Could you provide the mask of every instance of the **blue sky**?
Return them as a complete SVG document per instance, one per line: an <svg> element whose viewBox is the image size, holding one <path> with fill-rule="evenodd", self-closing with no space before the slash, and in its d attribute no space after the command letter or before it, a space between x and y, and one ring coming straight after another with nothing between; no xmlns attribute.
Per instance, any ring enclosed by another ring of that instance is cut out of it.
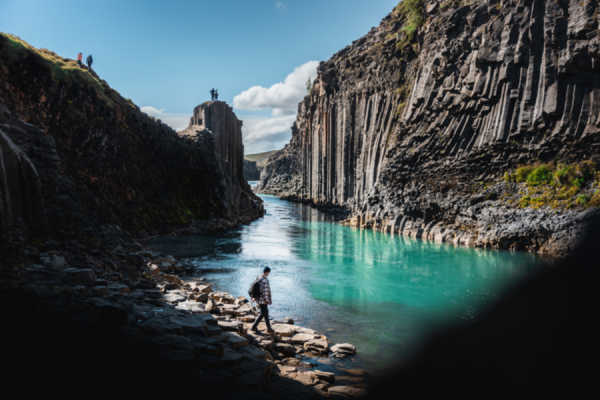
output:
<svg viewBox="0 0 600 400"><path fill-rule="evenodd" d="M47 0L0 0L0 31L15 34L37 48L47 48L64 57L76 58L78 52L93 55L95 71L124 97L130 98L145 111L158 117L178 130L186 126L194 106L211 99L209 91L213 86L219 90L219 99L233 106L238 117L244 121L243 130L246 154L280 148L290 139L290 124L294 121L298 102L303 98L302 85L308 76L316 76L315 66L365 34L393 9L398 0L296 0L196 1L108 0L99 1Z"/></svg>

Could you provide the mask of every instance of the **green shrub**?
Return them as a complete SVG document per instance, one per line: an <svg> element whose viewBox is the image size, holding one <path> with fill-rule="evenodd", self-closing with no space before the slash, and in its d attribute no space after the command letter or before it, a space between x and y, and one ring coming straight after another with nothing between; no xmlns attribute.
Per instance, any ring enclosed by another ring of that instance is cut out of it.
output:
<svg viewBox="0 0 600 400"><path fill-rule="evenodd" d="M554 179L555 183L562 186L566 185L572 181L574 177L574 167L562 164L559 164L554 174Z"/></svg>
<svg viewBox="0 0 600 400"><path fill-rule="evenodd" d="M526 180L528 184L533 186L543 184L548 184L552 181L553 177L552 171L550 166L545 165L541 165L534 168L530 174L528 175Z"/></svg>
<svg viewBox="0 0 600 400"><path fill-rule="evenodd" d="M515 178L516 182L523 182L527 181L528 176L531 172L532 171L532 167L520 167L516 169Z"/></svg>
<svg viewBox="0 0 600 400"><path fill-rule="evenodd" d="M579 195L576 200L576 204L579 205L585 205L590 202L590 196L586 195Z"/></svg>

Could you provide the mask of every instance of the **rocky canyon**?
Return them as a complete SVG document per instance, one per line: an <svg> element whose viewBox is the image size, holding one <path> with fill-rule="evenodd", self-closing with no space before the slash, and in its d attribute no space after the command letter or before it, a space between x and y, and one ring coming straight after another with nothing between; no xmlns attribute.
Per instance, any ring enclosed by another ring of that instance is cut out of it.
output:
<svg viewBox="0 0 600 400"><path fill-rule="evenodd" d="M351 214L344 224L437 241L496 248L528 250L562 255L572 250L591 216L596 214L600 199L597 170L600 159L599 113L600 45L598 5L594 2L525 0L471 2L450 0L402 2L367 34L320 64L312 90L299 105L289 145L269 159L257 191L313 204L322 209L343 209Z"/></svg>

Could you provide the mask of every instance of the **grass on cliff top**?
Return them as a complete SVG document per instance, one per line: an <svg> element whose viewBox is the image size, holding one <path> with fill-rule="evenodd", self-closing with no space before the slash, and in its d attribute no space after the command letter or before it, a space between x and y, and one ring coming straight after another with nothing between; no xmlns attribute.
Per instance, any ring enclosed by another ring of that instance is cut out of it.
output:
<svg viewBox="0 0 600 400"><path fill-rule="evenodd" d="M401 0L396 7L394 11L395 14L402 15L406 21L401 30L406 33L406 38L410 43L416 37L416 33L419 27L425 24L427 19L425 9L424 0Z"/></svg>
<svg viewBox="0 0 600 400"><path fill-rule="evenodd" d="M56 84L70 86L73 84L78 84L85 83L95 90L99 98L103 100L107 105L112 107L117 103L127 104L131 106L136 107L132 102L122 98L117 92L110 88L106 82L98 77L94 72L79 66L76 60L62 57L47 49L37 49L15 35L0 32L0 40L6 40L8 52L4 51L0 53L0 72L8 72L3 70L7 69L7 65L17 63L24 58L28 56L37 57L41 64L46 66L52 73L53 79Z"/></svg>
<svg viewBox="0 0 600 400"><path fill-rule="evenodd" d="M261 153L251 154L244 155L244 159L248 161L251 161L259 163L263 161L275 153L279 151L280 150L272 150L274 151L269 151Z"/></svg>

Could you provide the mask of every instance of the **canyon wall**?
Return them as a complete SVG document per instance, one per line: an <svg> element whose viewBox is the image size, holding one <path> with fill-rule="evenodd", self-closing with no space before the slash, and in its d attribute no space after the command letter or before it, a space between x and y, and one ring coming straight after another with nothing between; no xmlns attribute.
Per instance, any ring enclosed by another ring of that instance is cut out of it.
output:
<svg viewBox="0 0 600 400"><path fill-rule="evenodd" d="M188 228L192 222L219 219L233 223L247 222L263 214L262 204L247 185L238 184L243 157L240 134L231 140L226 134L222 142L209 139L202 141L180 135L167 125L143 112L129 100L122 97L92 71L79 67L74 60L63 58L45 49L39 50L10 35L0 34L0 102L1 106L0 125L2 132L3 171L0 185L2 232L4 243L15 237L21 240L37 240L48 235L61 239L93 236L106 229L123 230L141 237ZM15 231L20 219L29 233L24 236ZM44 216L47 220L47 232L42 231ZM13 225L13 234L8 233L8 224ZM233 115L232 123L240 124Z"/></svg>
<svg viewBox="0 0 600 400"><path fill-rule="evenodd" d="M243 165L243 173L244 179L254 181L258 181L260 178L260 171L257 166L257 163L253 161L244 160Z"/></svg>
<svg viewBox="0 0 600 400"><path fill-rule="evenodd" d="M579 163L585 160L599 162L600 42L598 3L594 2L558 1L489 1L466 3L452 0L444 2L429 2L422 7L425 23L417 29L413 39L409 33L410 23L397 8L366 35L320 64L312 92L300 104L290 143L266 165L257 191L348 208L355 216L345 223L439 241L566 254L572 248L585 220L597 209L588 207L567 207L516 207L510 203L522 195L522 185L501 180L505 173L520 165L547 162ZM593 196L595 182L589 182L581 191Z"/></svg>

